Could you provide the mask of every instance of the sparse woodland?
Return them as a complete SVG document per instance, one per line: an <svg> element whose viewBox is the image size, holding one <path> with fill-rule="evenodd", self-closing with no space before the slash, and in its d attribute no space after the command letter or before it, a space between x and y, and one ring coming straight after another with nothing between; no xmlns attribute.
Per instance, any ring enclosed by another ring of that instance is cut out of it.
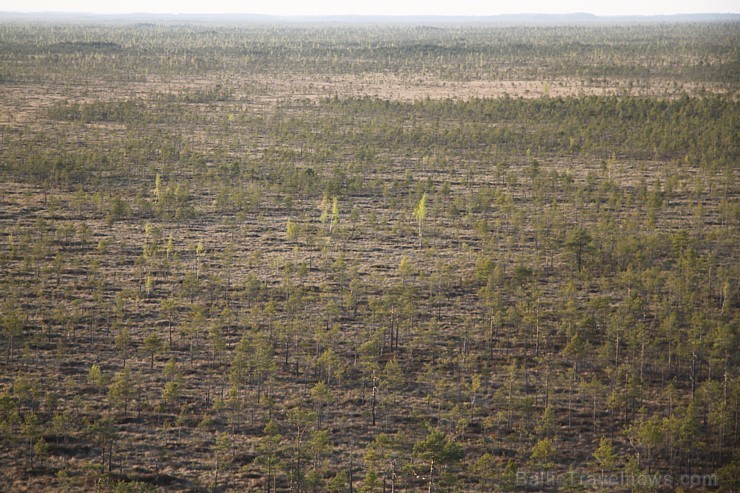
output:
<svg viewBox="0 0 740 493"><path fill-rule="evenodd" d="M522 485L522 473L669 475L693 475L713 475L717 484L691 491L740 489L738 339L740 322L739 37L737 23L550 25L255 25L182 23L0 21L0 491L143 491L381 492L596 491L600 486L585 482ZM619 484L602 491L655 491L647 484Z"/></svg>

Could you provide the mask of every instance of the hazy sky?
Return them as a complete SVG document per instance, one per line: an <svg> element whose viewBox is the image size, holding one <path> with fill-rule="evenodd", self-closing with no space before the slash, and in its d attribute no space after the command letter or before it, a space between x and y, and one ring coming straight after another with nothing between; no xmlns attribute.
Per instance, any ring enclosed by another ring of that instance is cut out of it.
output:
<svg viewBox="0 0 740 493"><path fill-rule="evenodd" d="M334 0L272 0L250 1L216 0L132 0L125 1L75 0L66 1L52 0L0 0L0 11L36 12L40 11L65 12L122 13L142 12L165 13L252 13L286 15L363 14L394 15L426 14L431 15L489 15L507 13L562 13L587 12L599 15L701 13L740 13L740 0L710 0L702 1L668 0L527 0L512 1L478 0L380 0L357 2Z"/></svg>

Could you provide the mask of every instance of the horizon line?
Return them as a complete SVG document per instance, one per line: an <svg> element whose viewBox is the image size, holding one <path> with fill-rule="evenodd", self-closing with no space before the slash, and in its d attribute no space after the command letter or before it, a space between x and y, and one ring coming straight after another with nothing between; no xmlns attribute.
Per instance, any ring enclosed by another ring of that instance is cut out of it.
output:
<svg viewBox="0 0 740 493"><path fill-rule="evenodd" d="M291 19L342 18L425 18L467 18L472 19L506 17L578 17L601 18L622 18L626 17L635 18L710 16L735 16L740 17L740 12L718 12L668 13L646 14L636 13L614 14L598 14L590 12L578 11L558 13L536 12L519 12L488 14L427 14L423 13L399 14L377 13L378 14L343 13L290 14L247 12L159 12L136 11L112 13L85 11L36 11L0 10L0 16L7 14L33 16L56 15L71 16L75 15L109 17L138 16L200 17L207 16L241 16Z"/></svg>

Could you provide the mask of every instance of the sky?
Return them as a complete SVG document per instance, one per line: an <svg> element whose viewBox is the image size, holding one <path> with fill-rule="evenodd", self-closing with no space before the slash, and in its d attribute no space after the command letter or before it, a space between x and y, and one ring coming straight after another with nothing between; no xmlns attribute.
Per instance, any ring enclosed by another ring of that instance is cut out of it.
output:
<svg viewBox="0 0 740 493"><path fill-rule="evenodd" d="M600 15L643 15L697 13L740 13L740 0L708 0L702 1L668 0L522 0L515 1L473 0L382 0L355 2L344 0L261 0L253 1L217 0L138 0L116 1L86 0L0 0L0 11L29 12L82 12L111 14L147 12L152 13L244 13L283 15L488 15L520 13L565 13L584 12Z"/></svg>

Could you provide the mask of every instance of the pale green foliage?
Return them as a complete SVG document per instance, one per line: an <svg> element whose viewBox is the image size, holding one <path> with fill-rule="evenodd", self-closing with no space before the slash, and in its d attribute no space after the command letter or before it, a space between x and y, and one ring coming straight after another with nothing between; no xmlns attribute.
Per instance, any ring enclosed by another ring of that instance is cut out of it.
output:
<svg viewBox="0 0 740 493"><path fill-rule="evenodd" d="M402 282L405 283L407 278L413 275L415 271L415 267L413 263L407 256L403 256L400 261L398 269L402 279Z"/></svg>
<svg viewBox="0 0 740 493"><path fill-rule="evenodd" d="M593 454L600 469L607 472L613 469L616 463L617 456L615 454L612 440L602 436L599 446Z"/></svg>
<svg viewBox="0 0 740 493"><path fill-rule="evenodd" d="M88 382L92 385L96 387L103 387L105 384L105 377L102 372L98 364L93 364L90 369L88 373Z"/></svg>
<svg viewBox="0 0 740 493"><path fill-rule="evenodd" d="M288 239L295 241L298 237L299 228L297 223L291 219L288 219L286 226L286 231Z"/></svg>
<svg viewBox="0 0 740 493"><path fill-rule="evenodd" d="M324 195L321 203L319 208L321 209L320 221L323 225L327 220L329 216L329 199L328 195Z"/></svg>
<svg viewBox="0 0 740 493"><path fill-rule="evenodd" d="M334 230L339 222L339 211L338 198L335 196L332 201L331 220L329 234L331 235Z"/></svg>
<svg viewBox="0 0 740 493"><path fill-rule="evenodd" d="M417 222L418 233L420 245L423 234L423 225L427 215L427 195L425 192L414 209L413 215Z"/></svg>
<svg viewBox="0 0 740 493"><path fill-rule="evenodd" d="M552 461L556 454L552 439L547 438L543 438L534 445L530 458L533 464L538 465L544 468L548 468L552 466Z"/></svg>

